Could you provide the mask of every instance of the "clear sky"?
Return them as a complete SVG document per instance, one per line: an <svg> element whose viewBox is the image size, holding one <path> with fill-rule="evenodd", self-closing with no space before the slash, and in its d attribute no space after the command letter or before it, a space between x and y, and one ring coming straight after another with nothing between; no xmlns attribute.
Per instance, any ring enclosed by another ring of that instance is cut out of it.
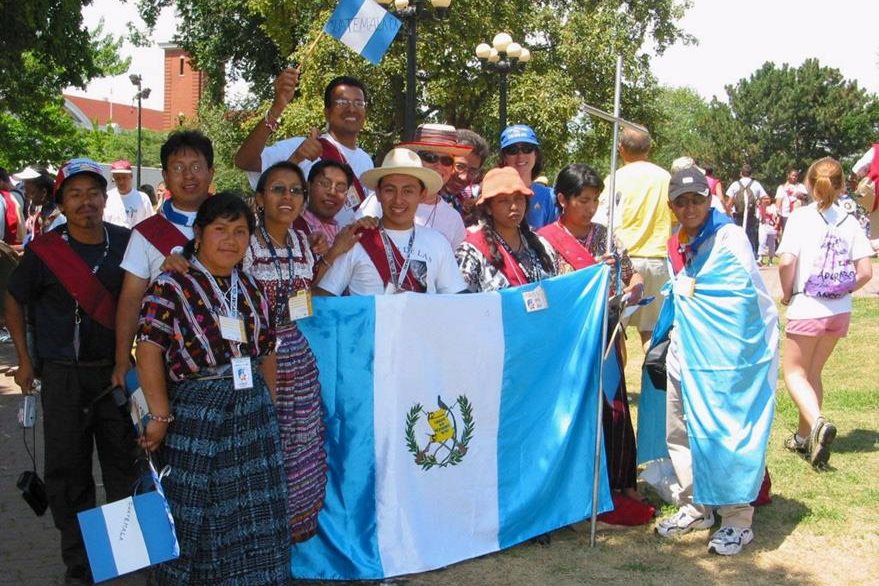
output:
<svg viewBox="0 0 879 586"><path fill-rule="evenodd" d="M869 91L879 94L879 0L696 0L681 23L684 29L699 39L699 44L694 46L675 45L654 61L653 72L662 84L673 86L690 86L708 100L713 96L725 98L724 86L748 77L766 61L797 66L810 57L817 57L823 65L839 68L846 79L853 79ZM167 8L162 14L152 48L136 49L126 44L122 52L133 57L129 73L141 73L145 86L154 90L144 106L161 110L163 106L163 54L157 43L170 41L174 31L174 14ZM123 4L115 0L96 0L84 10L85 24L93 27L103 15L106 31L125 35L127 21L139 22L133 0ZM85 91L70 90L74 93L98 99L107 98L119 103L130 103L135 92L126 75L93 81ZM453 1L451 18L455 18Z"/></svg>

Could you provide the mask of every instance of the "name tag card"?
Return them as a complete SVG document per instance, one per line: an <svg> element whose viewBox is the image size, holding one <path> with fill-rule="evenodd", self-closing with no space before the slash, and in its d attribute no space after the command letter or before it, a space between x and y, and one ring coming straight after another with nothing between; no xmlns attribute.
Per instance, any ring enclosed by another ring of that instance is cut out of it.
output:
<svg viewBox="0 0 879 586"><path fill-rule="evenodd" d="M528 312L534 312L544 310L548 308L548 302L545 291L539 284L536 288L530 291L523 292L523 297L527 313Z"/></svg>
<svg viewBox="0 0 879 586"><path fill-rule="evenodd" d="M222 337L227 340L241 343L246 341L245 329L243 320L234 317L222 316L219 317L219 323Z"/></svg>
<svg viewBox="0 0 879 586"><path fill-rule="evenodd" d="M673 287L675 295L683 297L694 297L696 282L694 278L685 275L681 275L674 281L674 285Z"/></svg>
<svg viewBox="0 0 879 586"><path fill-rule="evenodd" d="M253 387L253 381L251 361L250 357L242 357L240 358L233 358L231 362L233 378L233 385L236 390L249 389Z"/></svg>
<svg viewBox="0 0 879 586"><path fill-rule="evenodd" d="M313 315L312 299L311 292L307 290L300 290L295 295L291 295L288 300L288 309L291 320L297 320L310 317Z"/></svg>

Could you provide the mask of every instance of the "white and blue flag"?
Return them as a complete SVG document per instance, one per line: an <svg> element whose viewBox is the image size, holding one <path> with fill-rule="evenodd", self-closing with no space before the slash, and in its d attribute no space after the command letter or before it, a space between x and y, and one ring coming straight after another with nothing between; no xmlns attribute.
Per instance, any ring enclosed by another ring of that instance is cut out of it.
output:
<svg viewBox="0 0 879 586"><path fill-rule="evenodd" d="M375 65L379 63L394 39L401 25L401 21L373 0L341 0L324 27L324 32L335 38Z"/></svg>
<svg viewBox="0 0 879 586"><path fill-rule="evenodd" d="M557 278L495 293L463 295L427 295L411 294L314 300L315 316L298 322L317 357L327 422L328 485L325 506L319 515L319 535L294 547L292 569L295 577L318 579L375 579L430 570L502 549L591 516L592 492L601 337L608 287L608 268L600 265ZM545 310L527 312L522 293L543 286L549 305ZM602 455L599 512L613 509Z"/></svg>

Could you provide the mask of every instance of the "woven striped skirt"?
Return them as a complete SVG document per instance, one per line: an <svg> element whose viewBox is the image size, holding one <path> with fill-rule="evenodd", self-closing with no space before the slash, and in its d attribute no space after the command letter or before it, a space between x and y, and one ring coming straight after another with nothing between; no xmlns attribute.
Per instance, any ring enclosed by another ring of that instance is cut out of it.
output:
<svg viewBox="0 0 879 586"><path fill-rule="evenodd" d="M314 357L307 341L296 325L292 324L279 327L277 357L278 364L276 402L288 489L288 514L289 530L293 542L302 542L313 536L317 530L317 516L323 505L325 495L327 463L324 447L324 432L325 428L318 371Z"/></svg>
<svg viewBox="0 0 879 586"><path fill-rule="evenodd" d="M188 584L263 585L287 584L290 576L290 543L285 521L286 490L276 414L267 388L259 373L254 373L255 388L235 391L231 379L183 381L168 390L175 419L170 426L161 451L162 460L172 468L163 483L175 523L180 547L180 559L157 567L157 583L179 586Z"/></svg>

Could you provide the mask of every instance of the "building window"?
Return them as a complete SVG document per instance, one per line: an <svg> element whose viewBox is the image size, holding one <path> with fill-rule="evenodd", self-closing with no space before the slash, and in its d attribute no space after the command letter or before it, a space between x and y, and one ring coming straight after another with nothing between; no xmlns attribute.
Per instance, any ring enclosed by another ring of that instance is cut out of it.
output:
<svg viewBox="0 0 879 586"><path fill-rule="evenodd" d="M179 75L182 76L184 75L184 71L185 57L181 56L179 59Z"/></svg>

